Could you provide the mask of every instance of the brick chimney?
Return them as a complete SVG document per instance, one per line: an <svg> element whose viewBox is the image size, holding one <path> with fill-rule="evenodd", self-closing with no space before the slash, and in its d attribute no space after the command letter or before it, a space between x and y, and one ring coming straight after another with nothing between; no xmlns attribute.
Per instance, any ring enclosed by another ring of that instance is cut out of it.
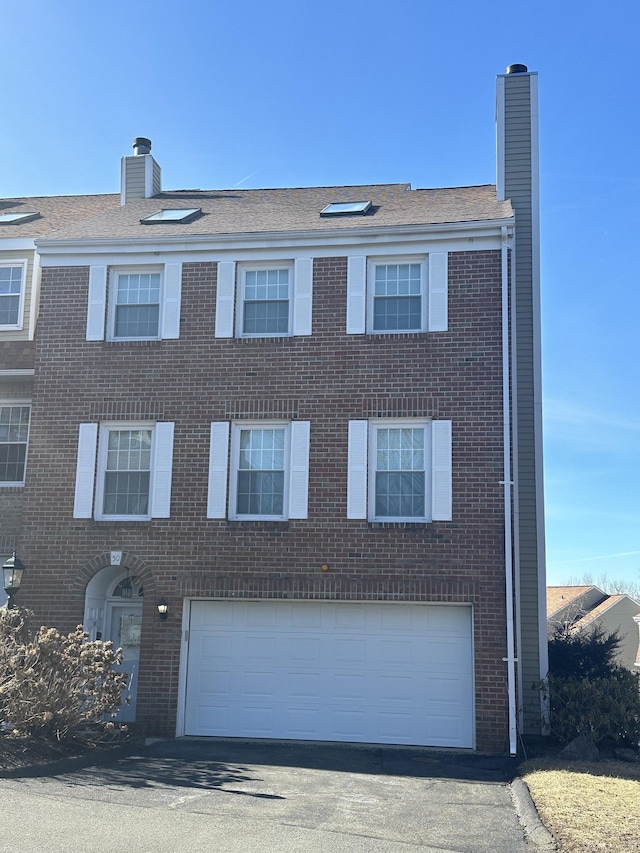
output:
<svg viewBox="0 0 640 853"><path fill-rule="evenodd" d="M161 192L161 169L151 154L151 141L143 137L136 137L133 143L133 155L121 158L121 206L135 199L151 197Z"/></svg>

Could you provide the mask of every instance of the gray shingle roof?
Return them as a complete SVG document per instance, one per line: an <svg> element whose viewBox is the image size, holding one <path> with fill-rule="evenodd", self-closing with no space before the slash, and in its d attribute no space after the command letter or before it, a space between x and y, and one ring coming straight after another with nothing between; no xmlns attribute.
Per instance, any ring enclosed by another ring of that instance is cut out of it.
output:
<svg viewBox="0 0 640 853"><path fill-rule="evenodd" d="M176 236L199 236L250 233L325 231L344 231L348 229L471 222L507 219L513 215L510 201L498 202L493 185L453 188L412 190L409 184L391 184L337 187L320 187L279 189L183 190L164 192L152 198L136 200L120 206L120 195L43 197L6 200L0 201L0 212L36 210L42 215L28 223L0 226L0 237L40 237L46 239L114 239L143 237L154 239ZM141 219L162 208L202 208L202 215L187 223L140 224ZM372 201L372 208L365 216L320 217L321 210L331 202L360 201Z"/></svg>
<svg viewBox="0 0 640 853"><path fill-rule="evenodd" d="M37 212L40 216L27 222L11 224L6 223L0 224L0 238L18 239L50 236L54 231L72 229L76 222L93 218L97 215L120 207L120 194L115 194L102 195L59 196L29 197L9 199L0 199L0 213L20 212Z"/></svg>

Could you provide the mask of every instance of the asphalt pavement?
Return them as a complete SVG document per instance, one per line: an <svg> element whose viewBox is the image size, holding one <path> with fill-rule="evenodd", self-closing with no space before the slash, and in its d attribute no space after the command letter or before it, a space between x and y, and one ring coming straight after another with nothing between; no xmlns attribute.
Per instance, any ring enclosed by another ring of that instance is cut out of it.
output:
<svg viewBox="0 0 640 853"><path fill-rule="evenodd" d="M184 738L151 743L140 752L94 766L61 768L55 773L0 779L0 851L10 853L202 853L216 850L228 853L426 853L529 853L536 848L517 815L524 811L512 797L510 782L515 767L512 759L461 752L437 752L428 749Z"/></svg>

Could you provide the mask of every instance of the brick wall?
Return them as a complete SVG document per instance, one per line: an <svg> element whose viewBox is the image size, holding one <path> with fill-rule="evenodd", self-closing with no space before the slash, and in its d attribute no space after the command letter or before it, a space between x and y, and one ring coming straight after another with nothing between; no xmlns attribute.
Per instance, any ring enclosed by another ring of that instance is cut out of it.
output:
<svg viewBox="0 0 640 853"><path fill-rule="evenodd" d="M501 267L499 250L449 254L449 332L425 334L346 335L346 258L338 257L315 260L313 336L275 339L214 339L216 264L184 264L181 339L149 342L85 342L88 268L43 268L32 432L20 554L28 568L21 595L42 621L68 630L83 619L84 589L90 575L106 564L109 550L122 549L146 579L138 716L151 732L172 734L175 729L182 597L192 595L454 602L473 603L478 749L506 749L507 718L502 487ZM346 518L347 423L349 419L416 415L453 420L453 521L424 524L375 524ZM206 519L210 421L259 417L295 417L311 422L309 519L284 522L231 522ZM175 422L172 518L140 522L99 522L72 518L78 423L120 418L155 418ZM154 619L155 597L163 594L171 605L167 623Z"/></svg>

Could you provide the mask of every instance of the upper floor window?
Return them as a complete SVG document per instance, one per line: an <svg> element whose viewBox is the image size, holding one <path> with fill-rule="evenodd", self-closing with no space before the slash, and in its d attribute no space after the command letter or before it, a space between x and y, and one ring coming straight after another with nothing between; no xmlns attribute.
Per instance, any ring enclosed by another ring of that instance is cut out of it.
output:
<svg viewBox="0 0 640 853"><path fill-rule="evenodd" d="M292 277L292 265L283 266L250 268L242 266L241 271L240 298L241 307L238 313L239 326L238 336L281 336L290 334L291 314L290 285Z"/></svg>
<svg viewBox="0 0 640 853"><path fill-rule="evenodd" d="M232 445L232 462L235 472L232 488L234 516L246 518L284 518L284 511L286 494L285 473L287 466L284 459L288 457L288 428L284 425L279 426L256 426L250 427L238 426L233 430Z"/></svg>
<svg viewBox="0 0 640 853"><path fill-rule="evenodd" d="M371 498L373 506L373 518L378 519L410 519L427 520L426 508L429 492L426 474L426 443L428 436L428 428L426 424L416 426L408 425L402 426L373 426L371 430L371 454L375 462L371 480Z"/></svg>
<svg viewBox="0 0 640 853"><path fill-rule="evenodd" d="M22 329L22 314L24 295L24 286L26 266L25 261L20 263L0 264L0 329Z"/></svg>
<svg viewBox="0 0 640 853"><path fill-rule="evenodd" d="M395 419L351 420L349 427L347 514L349 518L381 522L428 522L436 520L452 520L452 426L449 420Z"/></svg>
<svg viewBox="0 0 640 853"><path fill-rule="evenodd" d="M292 261L246 262L218 261L217 275L215 336L219 338L230 337L268 337L310 335L312 330L313 259L309 258L297 258Z"/></svg>
<svg viewBox="0 0 640 853"><path fill-rule="evenodd" d="M86 339L118 341L153 340L179 338L180 324L182 263L168 263L157 267L108 267L104 265L90 266L89 278Z"/></svg>
<svg viewBox="0 0 640 853"><path fill-rule="evenodd" d="M211 426L208 517L241 520L264 520L273 521L307 518L308 490L310 423L306 421L270 421L244 422L240 421L232 425L227 422L214 422Z"/></svg>
<svg viewBox="0 0 640 853"><path fill-rule="evenodd" d="M159 333L161 274L157 272L113 272L112 314L112 335L114 339L158 339Z"/></svg>
<svg viewBox="0 0 640 853"><path fill-rule="evenodd" d="M0 486L19 486L24 485L30 421L30 406L26 404L10 403L0 404Z"/></svg>
<svg viewBox="0 0 640 853"><path fill-rule="evenodd" d="M149 518L149 497L151 470L152 429L121 429L109 426L104 428L100 443L99 476L102 487L98 496L100 515L104 516L133 517Z"/></svg>
<svg viewBox="0 0 640 853"><path fill-rule="evenodd" d="M422 331L426 326L426 310L425 286L426 276L424 262L390 263L379 263L375 262L370 265L373 285L370 289L371 307L370 305L371 329L374 332Z"/></svg>
<svg viewBox="0 0 640 853"><path fill-rule="evenodd" d="M79 430L74 517L102 520L130 520L135 521L169 517L170 507L174 424L169 422L147 423L93 423L81 424Z"/></svg>
<svg viewBox="0 0 640 853"><path fill-rule="evenodd" d="M448 327L448 252L431 252L427 255L378 257L352 256L348 257L347 278L347 334L380 334L434 331L446 331Z"/></svg>

